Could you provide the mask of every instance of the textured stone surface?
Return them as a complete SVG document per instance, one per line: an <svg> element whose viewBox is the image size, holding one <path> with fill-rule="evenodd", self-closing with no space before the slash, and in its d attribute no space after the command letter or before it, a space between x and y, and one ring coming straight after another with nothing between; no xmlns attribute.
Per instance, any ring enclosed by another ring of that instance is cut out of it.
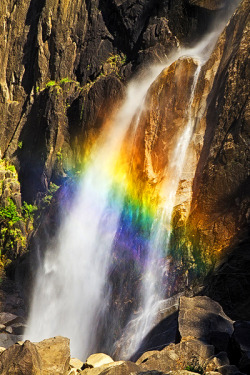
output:
<svg viewBox="0 0 250 375"><path fill-rule="evenodd" d="M0 371L1 375L42 375L42 363L35 345L29 341L25 341L23 345L16 344L7 349L0 354Z"/></svg>
<svg viewBox="0 0 250 375"><path fill-rule="evenodd" d="M249 30L248 26L249 20L249 1L243 1L220 37L214 51L203 70L213 76L211 89L207 98L207 108L204 116L205 124L199 125L205 128L204 142L195 175L193 186L193 196L190 217L188 222L193 238L202 245L203 251L218 252L223 248L234 243L245 234L248 218L248 196L247 192L249 161L246 157L249 137L249 102L248 98L249 88L249 67L248 63L249 49Z"/></svg>
<svg viewBox="0 0 250 375"><path fill-rule="evenodd" d="M70 357L70 345L69 347L70 340L64 337L57 336L53 338L47 339L35 344L36 349L41 359L42 371L42 375L52 375L50 374L66 375L68 371L69 367Z"/></svg>
<svg viewBox="0 0 250 375"><path fill-rule="evenodd" d="M233 332L233 322L224 312L220 305L216 302L207 297L192 297L194 298L181 297L180 302L179 319L178 317L179 327L179 331L183 341L186 337L191 337L202 340L215 346L217 350L227 350L230 338Z"/></svg>
<svg viewBox="0 0 250 375"><path fill-rule="evenodd" d="M142 370L142 368L134 363L129 361L118 361L116 362L112 362L108 364L101 365L100 367L88 368L84 369L81 373L81 375L121 375L125 374L134 373L136 374Z"/></svg>
<svg viewBox="0 0 250 375"><path fill-rule="evenodd" d="M248 240L242 242L237 246L235 246L232 252L226 257L222 261L213 274L208 277L206 281L206 286L203 292L206 295L219 302L228 316L234 320L250 320L250 298L249 294L250 276L249 272L250 266L250 244Z"/></svg>
<svg viewBox="0 0 250 375"><path fill-rule="evenodd" d="M78 1L26 0L21 2L3 0L0 6L0 57L2 64L0 75L0 145L3 155L13 159L17 168L21 170L20 177L22 184L22 192L32 200L37 192L46 190L50 179L62 178L65 172L65 164L62 169L56 162L56 154L61 151L64 157L69 157L72 149L69 139L73 133L73 138L80 133L83 138L86 129L76 126L80 118L95 117L95 102L92 108L82 108L85 95L81 95L78 89L73 95L72 88L77 81L84 90L85 84L94 83L101 75L116 76L119 81L127 80L136 67L152 62L158 62L165 58L179 43L178 39L186 42L205 32L214 14L206 13L199 8L195 9L183 0L172 2L145 0L138 2L133 0L123 1L110 0ZM106 108L109 107L110 97L115 98L116 91L111 92L98 83L97 90L102 101L106 99ZM107 62L110 57L118 56L125 61L114 71ZM60 84L65 79L73 84L60 85L44 91L48 82ZM30 143L35 140L33 147L29 150ZM91 120L87 127L92 126ZM52 171L57 175L52 177Z"/></svg>
<svg viewBox="0 0 250 375"><path fill-rule="evenodd" d="M226 0L189 0L189 3L192 5L198 6L206 9L213 10L221 9L225 6Z"/></svg>
<svg viewBox="0 0 250 375"><path fill-rule="evenodd" d="M171 344L162 350L158 351L147 352L143 354L141 358L136 362L141 366L147 370L155 370L164 372L175 371L179 371L183 370L188 366L193 365L197 367L200 366L205 366L205 361L214 354L214 347L211 345L205 345L202 341L189 339L180 343L175 345Z"/></svg>
<svg viewBox="0 0 250 375"><path fill-rule="evenodd" d="M88 357L85 363L87 366L92 367L100 367L100 366L114 362L112 358L109 356L103 353L95 353Z"/></svg>
<svg viewBox="0 0 250 375"><path fill-rule="evenodd" d="M177 137L181 134L186 123L186 112L189 105L191 89L195 72L197 68L197 62L191 58L181 58L162 71L158 78L155 80L148 91L145 103L146 108L143 114L138 125L137 146L140 151L136 166L139 172L143 170L149 182L154 183L161 181L166 167L168 164L175 145ZM174 99L178 97L178 102Z"/></svg>

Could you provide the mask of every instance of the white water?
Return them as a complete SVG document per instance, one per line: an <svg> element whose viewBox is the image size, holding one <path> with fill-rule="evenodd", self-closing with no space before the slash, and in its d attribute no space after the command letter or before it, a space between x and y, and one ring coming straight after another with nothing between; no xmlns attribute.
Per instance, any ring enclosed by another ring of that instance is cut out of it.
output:
<svg viewBox="0 0 250 375"><path fill-rule="evenodd" d="M119 200L119 205L109 207L110 196L112 183L111 171L114 163L119 154L122 142L133 118L142 104L148 88L163 68L158 67L151 70L140 85L136 82L131 83L128 88L127 97L124 104L113 121L110 132L100 138L91 159L92 160L85 173L80 184L79 191L69 215L64 221L58 235L56 248L47 249L44 261L41 265L37 275L32 304L28 320L28 327L23 337L32 341L39 341L46 338L58 335L69 337L71 341L71 354L84 359L95 347L95 334L98 322L98 318L106 304L108 296L104 294L104 288L111 259L111 251L122 207L122 196Z"/></svg>
<svg viewBox="0 0 250 375"><path fill-rule="evenodd" d="M68 216L64 221L59 233L56 248L47 249L44 260L38 272L27 328L24 337L33 341L39 341L46 338L58 335L68 336L71 340L71 354L83 359L95 349L95 336L98 320L107 301L108 295L104 295L104 288L111 259L111 250L122 208L122 198L119 205L109 207L112 182L110 175L110 170L114 161L118 155L123 140L133 117L140 112L144 97L151 84L166 64L154 68L143 81L133 83L129 86L126 100L110 127L110 132L101 137L92 156L92 161L89 165L80 184L79 193ZM165 205L159 212L158 218L152 228L148 258L141 291L141 313L135 325L130 322L124 336L130 343L126 356L130 356L133 352L137 350L141 341L152 327L154 318L164 294L162 283L165 271L159 261L162 248L167 248L170 234L171 218L180 177L185 161L185 155L192 133L192 125L191 107L193 99L191 96L188 111L188 118L187 125L177 143L172 156L168 172L168 178L163 185L162 195L165 200ZM194 48L180 51L168 60L168 66L181 56L191 56L200 60L202 64L207 60L223 26L217 25L217 32L209 34L205 39ZM198 78L198 68L193 87L192 94ZM140 120L138 115L136 123Z"/></svg>

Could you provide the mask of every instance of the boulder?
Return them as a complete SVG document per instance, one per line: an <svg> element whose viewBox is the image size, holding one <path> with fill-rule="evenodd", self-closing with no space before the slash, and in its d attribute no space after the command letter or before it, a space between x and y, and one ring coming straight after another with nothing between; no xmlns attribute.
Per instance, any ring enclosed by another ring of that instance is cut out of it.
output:
<svg viewBox="0 0 250 375"><path fill-rule="evenodd" d="M164 372L173 371L179 371L184 369L189 366L195 368L200 369L205 367L206 360L211 357L214 353L214 347L211 345L207 345L201 341L197 340L188 340L180 343L176 345L172 344L160 351L152 351L144 354L140 357L136 363L142 367L147 370L155 370Z"/></svg>
<svg viewBox="0 0 250 375"><path fill-rule="evenodd" d="M124 362L116 366L113 366L106 369L99 374L102 375L125 375L133 373L135 373L135 374L142 371L142 368L135 364L135 363L128 361L124 361Z"/></svg>
<svg viewBox="0 0 250 375"><path fill-rule="evenodd" d="M78 369L80 370L82 368L83 364L83 362L77 358L71 358L70 361L70 368L75 369L73 368Z"/></svg>
<svg viewBox="0 0 250 375"><path fill-rule="evenodd" d="M234 343L236 347L240 352L241 357L239 363L239 368L242 372L249 373L250 373L250 322L248 321L236 321L234 324L233 343Z"/></svg>
<svg viewBox="0 0 250 375"><path fill-rule="evenodd" d="M237 367L233 365L226 365L222 366L218 368L218 372L223 375L243 375L245 374L241 373Z"/></svg>
<svg viewBox="0 0 250 375"><path fill-rule="evenodd" d="M0 324L6 325L5 326L14 324L15 323L23 323L23 318L19 317L16 315L11 313L5 312L1 312L0 315Z"/></svg>
<svg viewBox="0 0 250 375"><path fill-rule="evenodd" d="M11 325L12 330L13 334L18 335L23 335L24 331L26 327L26 325L22 323L15 323Z"/></svg>
<svg viewBox="0 0 250 375"><path fill-rule="evenodd" d="M20 340L21 340L21 336L19 336L7 333L8 332L4 332L0 333L0 346L7 348L11 347L14 344Z"/></svg>
<svg viewBox="0 0 250 375"><path fill-rule="evenodd" d="M220 367L225 365L229 365L230 363L226 352L221 352L216 355L209 358L206 363L206 371L215 371Z"/></svg>
<svg viewBox="0 0 250 375"><path fill-rule="evenodd" d="M42 375L52 375L50 374L57 375L55 374L62 375L66 375L68 371L69 367L70 359L70 340L67 338L58 336L53 338L43 340L43 341L34 344L41 359L42 369Z"/></svg>
<svg viewBox="0 0 250 375"><path fill-rule="evenodd" d="M128 361L118 361L114 362L113 360L113 362L106 364L103 365L99 367L86 368L79 374L84 375L118 375L129 374L132 372L137 373L143 369L139 366L132 362Z"/></svg>
<svg viewBox="0 0 250 375"><path fill-rule="evenodd" d="M29 341L25 341L25 343L21 346L17 344L13 345L9 348L4 351L0 354L0 371L1 375L42 375L42 363L36 347L34 344Z"/></svg>
<svg viewBox="0 0 250 375"><path fill-rule="evenodd" d="M27 340L23 343L13 345L9 348L3 351L0 355L0 374L3 375L57 375L64 375L68 374L70 357L69 339L62 337L57 337L48 339L38 343L32 343Z"/></svg>
<svg viewBox="0 0 250 375"><path fill-rule="evenodd" d="M215 346L218 351L226 351L229 341L234 329L233 326L233 322L224 312L221 306L216 302L210 299L209 297L198 296L193 298L181 297L180 302L180 308L178 321L179 325L179 331L182 338L191 337L202 340L208 344L211 344Z"/></svg>
<svg viewBox="0 0 250 375"><path fill-rule="evenodd" d="M4 324L0 324L0 332L1 332L5 331L6 327Z"/></svg>
<svg viewBox="0 0 250 375"><path fill-rule="evenodd" d="M84 365L82 366L91 367L99 367L103 365L108 364L115 361L109 356L103 353L95 353L88 357Z"/></svg>

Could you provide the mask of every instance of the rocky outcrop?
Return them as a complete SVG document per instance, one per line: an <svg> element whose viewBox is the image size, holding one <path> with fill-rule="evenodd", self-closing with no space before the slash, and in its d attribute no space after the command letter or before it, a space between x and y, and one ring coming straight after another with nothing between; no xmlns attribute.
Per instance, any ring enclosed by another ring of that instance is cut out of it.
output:
<svg viewBox="0 0 250 375"><path fill-rule="evenodd" d="M69 375L123 375L132 374L139 375L146 374L150 375L181 374L185 375L195 373L201 373L206 375L223 374L229 375L233 374L241 375L238 366L248 374L246 358L249 349L248 330L248 322L232 322L225 314L219 304L207 297L197 297L191 298L181 297L178 312L178 326L180 334L173 343L167 345L159 350L159 348L143 353L135 363L131 361L113 361L111 357L103 353L92 354L84 363L75 357L70 360L69 339L61 337L57 337L45 340L38 343L32 343L28 341L18 343L5 350L0 348L0 370L2 374L48 375L52 374ZM16 321L16 317L4 314L1 321ZM168 327L166 327L166 335L168 335ZM223 347L227 351L220 351Z"/></svg>

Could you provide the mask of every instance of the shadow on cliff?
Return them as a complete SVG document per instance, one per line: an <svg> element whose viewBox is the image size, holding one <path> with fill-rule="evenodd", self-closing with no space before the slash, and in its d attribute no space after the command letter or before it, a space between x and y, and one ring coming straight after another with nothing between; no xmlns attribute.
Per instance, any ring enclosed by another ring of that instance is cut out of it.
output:
<svg viewBox="0 0 250 375"><path fill-rule="evenodd" d="M35 74L37 74L36 63L37 59L38 47L37 39L38 29L38 24L41 13L45 5L46 1L44 0L31 0L29 8L26 19L25 24L30 26L29 32L28 34L26 43L24 47L24 54L22 63L25 68L25 70L22 81L22 85L26 93L30 94L35 81Z"/></svg>
<svg viewBox="0 0 250 375"><path fill-rule="evenodd" d="M250 320L250 241L249 237L238 243L221 263L214 272L207 276L204 283L204 290L199 294L205 295L220 303L225 313L233 320Z"/></svg>

